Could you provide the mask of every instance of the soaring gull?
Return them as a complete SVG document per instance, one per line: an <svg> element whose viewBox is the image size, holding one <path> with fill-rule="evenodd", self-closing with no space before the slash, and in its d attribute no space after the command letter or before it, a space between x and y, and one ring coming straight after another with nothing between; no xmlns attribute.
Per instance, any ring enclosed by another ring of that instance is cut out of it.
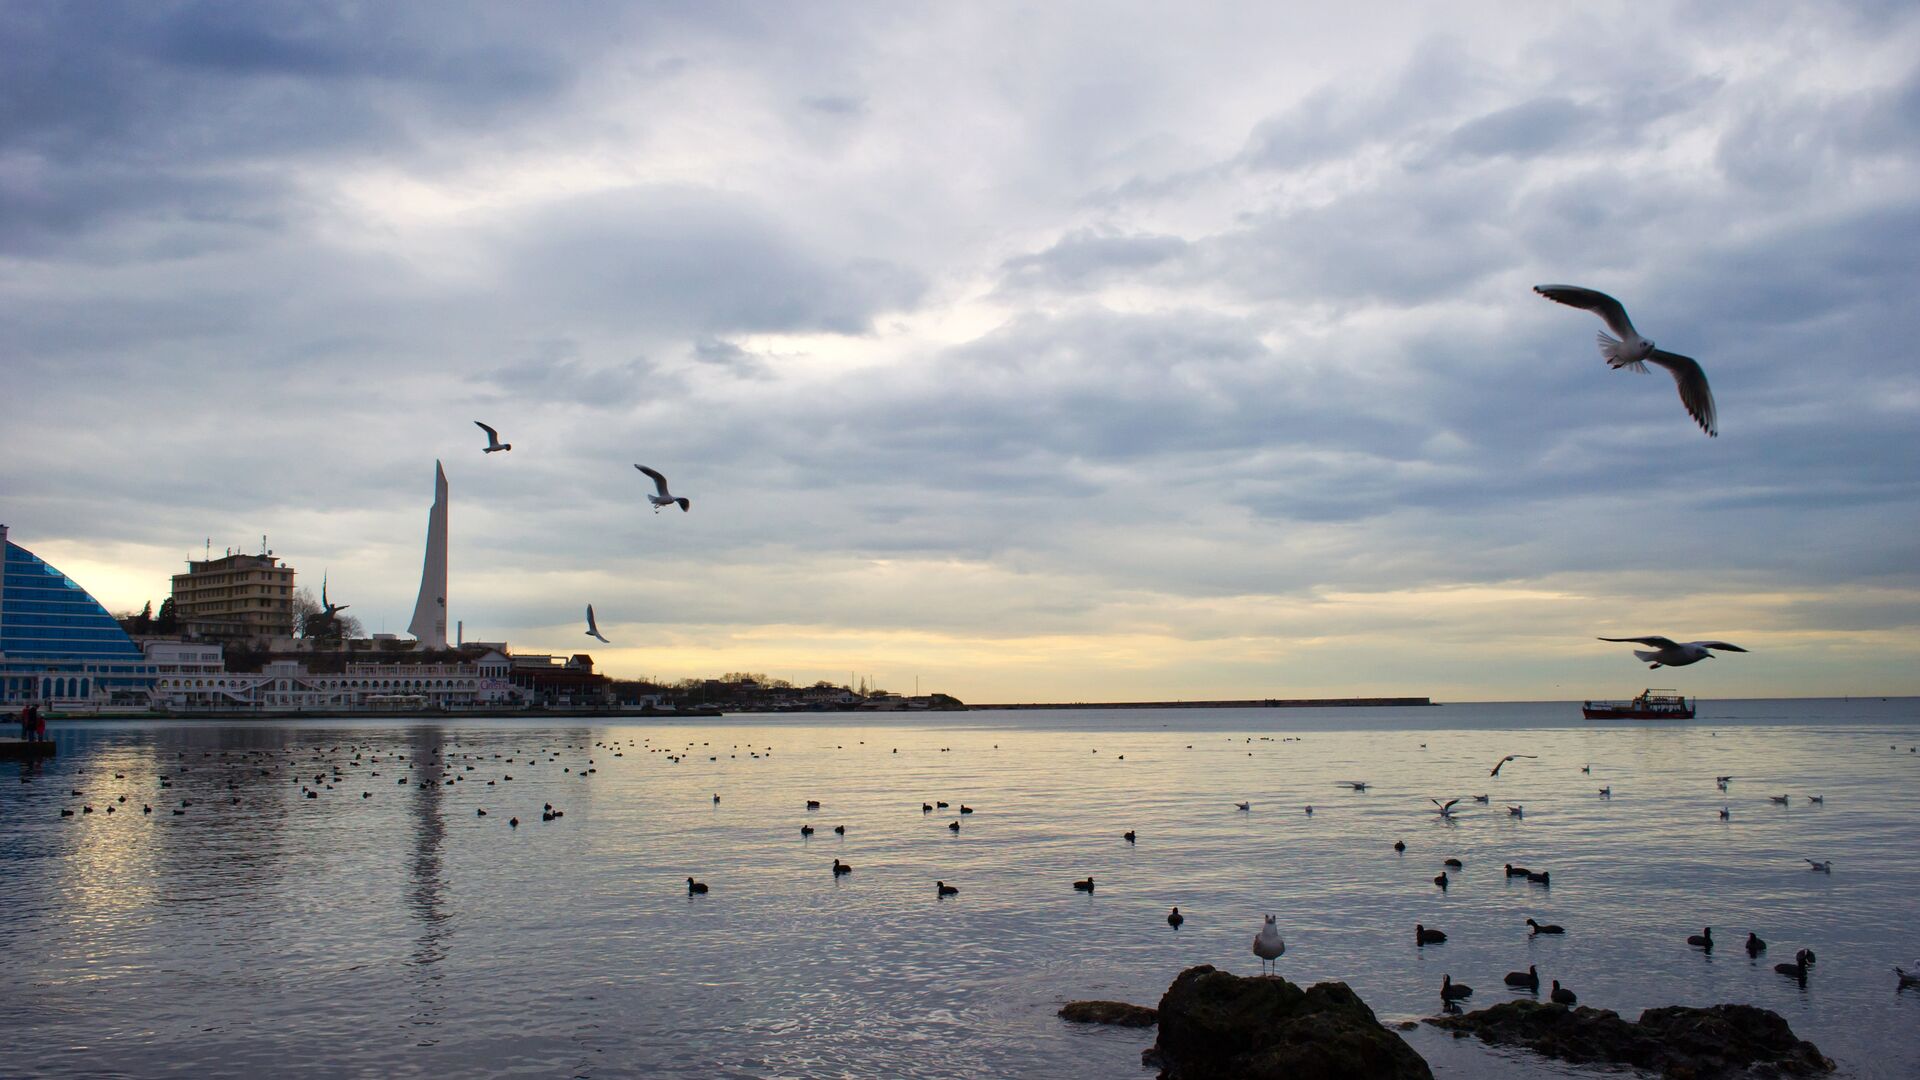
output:
<svg viewBox="0 0 1920 1080"><path fill-rule="evenodd" d="M1502 758L1493 768L1490 773L1490 776L1498 776L1505 764L1519 758L1537 758L1537 755L1509 754Z"/></svg>
<svg viewBox="0 0 1920 1080"><path fill-rule="evenodd" d="M1600 350L1613 369L1628 368L1641 373L1646 373L1645 362L1650 361L1668 370L1675 380L1686 411L1710 437L1717 437L1717 414L1707 379L1699 364L1693 359L1656 348L1654 343L1637 332L1620 302L1603 292L1570 285L1543 284L1534 287L1534 291L1555 302L1592 311L1599 315L1618 337L1602 332L1596 334Z"/></svg>
<svg viewBox="0 0 1920 1080"><path fill-rule="evenodd" d="M488 445L483 449L483 453L489 454L502 451L510 451L512 448L511 444L503 444L499 440L497 431L493 427L475 420L476 425L482 429L488 436Z"/></svg>
<svg viewBox="0 0 1920 1080"><path fill-rule="evenodd" d="M593 607L590 603L586 610L587 628L584 634L595 638L603 643L611 643L598 630Z"/></svg>
<svg viewBox="0 0 1920 1080"><path fill-rule="evenodd" d="M1602 641L1645 644L1652 647L1653 651L1634 650L1634 656L1649 663L1650 669L1685 666L1713 656L1709 650L1748 652L1741 647L1720 641L1700 641L1680 643L1666 637L1652 636L1621 638L1599 637Z"/></svg>
<svg viewBox="0 0 1920 1080"><path fill-rule="evenodd" d="M666 477L656 470L636 463L634 467L654 481L658 492L648 497L656 513L665 506L677 503L684 512L690 510L690 501L683 497L677 498L671 495Z"/></svg>

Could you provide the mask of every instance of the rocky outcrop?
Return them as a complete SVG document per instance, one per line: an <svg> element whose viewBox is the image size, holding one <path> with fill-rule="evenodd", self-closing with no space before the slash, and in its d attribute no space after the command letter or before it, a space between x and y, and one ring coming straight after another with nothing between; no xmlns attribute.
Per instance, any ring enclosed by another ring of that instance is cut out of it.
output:
<svg viewBox="0 0 1920 1080"><path fill-rule="evenodd" d="M1157 1014L1155 1009L1123 1002L1098 1000L1071 1002L1059 1010L1058 1015L1069 1022L1082 1023L1107 1024L1128 1027L1151 1027L1157 1022Z"/></svg>
<svg viewBox="0 0 1920 1080"><path fill-rule="evenodd" d="M1369 1007L1342 982L1321 983L1305 990L1279 977L1240 977L1203 965L1181 972L1160 1001L1158 1042L1142 1057L1161 1068L1162 1080L1432 1080L1428 1065L1398 1036L1381 1025Z"/></svg>
<svg viewBox="0 0 1920 1080"><path fill-rule="evenodd" d="M1475 1034L1491 1044L1522 1046L1551 1057L1577 1063L1599 1062L1631 1065L1679 1080L1746 1080L1750 1078L1816 1076L1831 1072L1835 1065L1812 1044L1796 1037L1779 1014L1753 1006L1724 1004L1708 1008L1670 1007L1645 1010L1637 1022L1628 1022L1612 1011L1581 1007L1573 1009L1523 1000L1507 1002L1472 1013L1428 1019L1435 1026Z"/></svg>

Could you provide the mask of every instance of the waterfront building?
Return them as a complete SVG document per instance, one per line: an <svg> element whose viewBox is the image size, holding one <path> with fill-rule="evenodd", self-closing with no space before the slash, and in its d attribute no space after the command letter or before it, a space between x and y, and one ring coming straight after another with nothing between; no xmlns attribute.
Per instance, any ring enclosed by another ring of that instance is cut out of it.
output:
<svg viewBox="0 0 1920 1080"><path fill-rule="evenodd" d="M260 672L184 671L162 674L156 680L153 696L156 706L176 711L272 714L289 712L334 713L441 710L458 711L512 705L518 698L507 679L485 673L480 664L465 661L452 663L348 663L343 672L314 673L296 658L269 661Z"/></svg>
<svg viewBox="0 0 1920 1080"><path fill-rule="evenodd" d="M522 654L511 657L510 681L529 702L552 706L575 707L595 707L614 704L615 698L611 678L594 672L592 658L587 654L577 654L565 659L549 654Z"/></svg>
<svg viewBox="0 0 1920 1080"><path fill-rule="evenodd" d="M420 588L408 630L424 649L439 650L447 647L448 541L448 483L441 463L436 461L435 499L430 509Z"/></svg>
<svg viewBox="0 0 1920 1080"><path fill-rule="evenodd" d="M142 651L100 603L66 575L9 539L7 526L0 525L0 547L5 555L0 567L0 704L17 707L31 701L58 711L97 711L110 708L145 709L154 675Z"/></svg>
<svg viewBox="0 0 1920 1080"><path fill-rule="evenodd" d="M294 628L293 601L295 571L267 553L259 555L229 554L217 559L190 560L188 572L172 576L173 608L183 633L190 638L263 643L275 637L291 637Z"/></svg>

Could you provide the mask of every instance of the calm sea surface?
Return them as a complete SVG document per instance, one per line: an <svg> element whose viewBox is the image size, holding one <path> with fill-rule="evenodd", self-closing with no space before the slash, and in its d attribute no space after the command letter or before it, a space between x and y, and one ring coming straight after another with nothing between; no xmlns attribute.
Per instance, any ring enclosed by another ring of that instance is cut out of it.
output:
<svg viewBox="0 0 1920 1080"><path fill-rule="evenodd" d="M1743 1002L1774 1009L1855 1077L1920 1077L1920 992L1896 993L1892 966L1920 959L1920 752L1920 700L1707 702L1695 723L1584 723L1570 704L1463 704L1424 709L991 713L687 722L374 721L56 725L57 761L0 770L0 1076L1150 1077L1137 1060L1152 1033L1070 1026L1053 1016L1065 999L1120 998L1149 1004L1189 964L1256 972L1248 947L1263 912L1275 913L1289 948L1279 970L1294 981L1347 980L1385 1020L1432 1015L1443 972L1476 987L1474 1006L1507 1000L1502 974L1534 964L1593 1004L1631 1015L1653 1005ZM1422 1030L1407 1036L1443 1076L1591 1075ZM1805 989L1771 969L1804 945L1819 956ZM1505 878L1505 862L1552 871L1550 889ZM1444 823L1427 800L1486 794ZM1567 926L1565 938L1527 939L1526 917ZM1449 933L1445 945L1415 949L1416 921ZM1722 945L1708 957L1684 943L1707 924ZM1465 861L1445 893L1430 882L1448 856ZM1772 944L1758 964L1740 946L1751 928ZM1803 857L1834 860L1832 876L1810 872ZM1188 919L1177 934L1163 920L1176 903ZM938 901L936 878L963 890ZM688 874L713 891L689 898ZM1069 887L1091 874L1094 896Z"/></svg>

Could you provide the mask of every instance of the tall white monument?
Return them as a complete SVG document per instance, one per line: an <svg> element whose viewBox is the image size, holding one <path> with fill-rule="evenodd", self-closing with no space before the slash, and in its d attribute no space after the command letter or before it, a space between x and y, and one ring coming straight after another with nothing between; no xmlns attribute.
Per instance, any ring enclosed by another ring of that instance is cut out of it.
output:
<svg viewBox="0 0 1920 1080"><path fill-rule="evenodd" d="M430 510L420 591L408 629L423 648L444 649L447 645L448 521L448 483L441 463L436 460L435 498Z"/></svg>

